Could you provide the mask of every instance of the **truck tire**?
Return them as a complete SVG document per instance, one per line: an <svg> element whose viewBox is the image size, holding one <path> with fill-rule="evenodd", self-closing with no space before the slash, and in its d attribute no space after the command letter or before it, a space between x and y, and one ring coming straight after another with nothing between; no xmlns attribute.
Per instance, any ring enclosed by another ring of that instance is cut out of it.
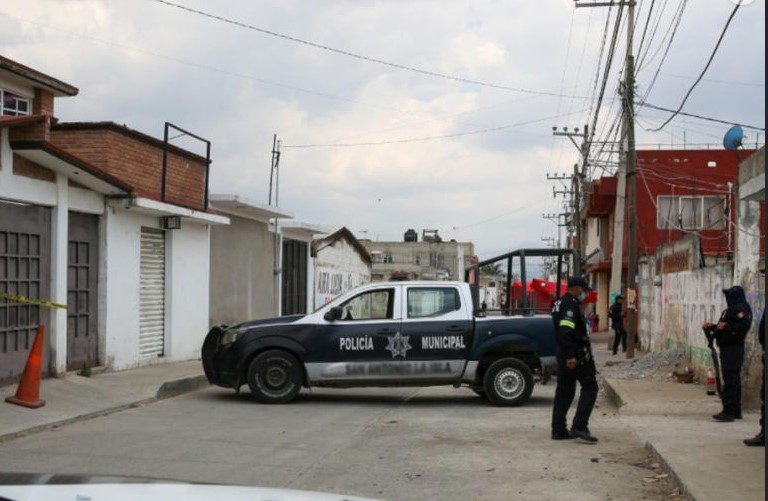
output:
<svg viewBox="0 0 768 501"><path fill-rule="evenodd" d="M302 369L299 361L291 354L283 350L273 349L259 354L250 363L247 375L247 382L255 399L261 403L274 404L288 403L296 398L302 386Z"/></svg>
<svg viewBox="0 0 768 501"><path fill-rule="evenodd" d="M486 371L483 378L483 385L487 399L495 406L519 406L528 400L533 390L533 375L530 369L523 361L513 358L505 358L495 361Z"/></svg>

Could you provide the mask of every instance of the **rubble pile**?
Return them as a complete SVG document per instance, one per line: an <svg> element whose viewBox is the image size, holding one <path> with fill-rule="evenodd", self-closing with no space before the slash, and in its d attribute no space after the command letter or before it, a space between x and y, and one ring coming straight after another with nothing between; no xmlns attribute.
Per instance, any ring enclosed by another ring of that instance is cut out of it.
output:
<svg viewBox="0 0 768 501"><path fill-rule="evenodd" d="M623 379L645 379L649 378L658 379L670 379L671 373L677 369L683 370L687 362L684 349L673 349L660 352L651 352L633 360L627 364L623 364L614 366L610 368L611 377Z"/></svg>

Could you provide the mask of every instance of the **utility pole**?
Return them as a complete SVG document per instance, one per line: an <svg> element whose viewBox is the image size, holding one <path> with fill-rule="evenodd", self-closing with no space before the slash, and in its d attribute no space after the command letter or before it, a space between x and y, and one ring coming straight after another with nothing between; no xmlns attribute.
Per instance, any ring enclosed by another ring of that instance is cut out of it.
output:
<svg viewBox="0 0 768 501"><path fill-rule="evenodd" d="M622 176L626 184L627 198L625 206L628 222L627 309L627 358L634 358L635 344L637 333L637 263L638 259L637 236L636 193L636 172L637 160L635 140L634 97L635 76L633 46L636 0L613 0L606 2L580 2L576 0L576 7L628 7L627 20L627 41L624 80L622 84L623 121L622 128L626 143L626 168L623 177L621 164L619 168L619 179L617 184L622 184ZM623 239L623 231L614 232L614 247L612 269L611 290L615 292L614 286L618 277L619 289L621 277L621 262L618 263L618 274L616 254L617 250L616 240ZM618 190L622 187L617 185L617 206L619 202L619 196L623 196L623 191ZM613 229L617 228L619 212L618 207ZM618 251L620 257L623 249L623 240ZM622 213L621 221L622 231L624 218ZM624 141L622 141L622 151L624 148Z"/></svg>
<svg viewBox="0 0 768 501"><path fill-rule="evenodd" d="M635 345L637 334L637 286L638 258L636 192L636 179L637 157L635 141L634 100L635 75L633 45L635 10L635 1L630 1L628 13L627 48L625 68L624 99L624 119L626 124L627 152L626 180L628 187L629 244L628 255L628 288L627 293L628 315L627 358L634 358Z"/></svg>
<svg viewBox="0 0 768 501"><path fill-rule="evenodd" d="M276 216L273 220L274 243L273 252L274 256L273 263L273 302L274 314L279 317L282 313L281 309L282 289L282 237L279 226L279 220ZM274 199L275 208L279 206L279 174L280 148L281 142L274 133L271 155L270 182L268 203L271 207Z"/></svg>
<svg viewBox="0 0 768 501"><path fill-rule="evenodd" d="M542 218L556 221L558 228L557 247L562 249L560 227L568 227L567 218L572 213L566 212L560 213L550 213L542 214ZM563 218L563 223L560 222L560 218ZM572 232L569 228L569 234L572 234Z"/></svg>
<svg viewBox="0 0 768 501"><path fill-rule="evenodd" d="M587 175L589 147L589 126L585 124L582 132L577 127L571 133L566 126L561 132L557 126L553 127L553 136L567 137L580 152L582 159L580 173L578 164L574 165L574 171L571 177L572 181L573 202L573 222L576 226L575 230L577 243L580 259L583 266L584 258L584 242L580 217L581 213L581 195L583 191L581 186ZM581 139L581 143L576 142L576 138ZM583 269L582 265L579 269Z"/></svg>

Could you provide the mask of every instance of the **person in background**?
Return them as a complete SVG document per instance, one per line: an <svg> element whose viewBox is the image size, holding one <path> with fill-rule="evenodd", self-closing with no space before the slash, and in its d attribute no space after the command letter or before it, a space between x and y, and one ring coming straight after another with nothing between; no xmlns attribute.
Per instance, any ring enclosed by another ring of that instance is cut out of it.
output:
<svg viewBox="0 0 768 501"><path fill-rule="evenodd" d="M761 382L762 380L760 393L761 403L760 432L756 436L742 441L748 446L765 446L765 431L764 427L765 423L765 362L764 358L765 354L765 334L764 311L760 323L758 336L762 349L761 359L763 367Z"/></svg>
<svg viewBox="0 0 768 501"><path fill-rule="evenodd" d="M612 347L612 354L617 355L619 343L622 347L622 352L626 352L627 334L624 324L625 311L624 310L624 297L621 295L617 295L614 302L609 309L609 317L611 321L611 326L615 334Z"/></svg>
<svg viewBox="0 0 768 501"><path fill-rule="evenodd" d="M715 339L720 352L720 361L723 377L723 390L721 396L723 408L721 412L712 416L716 421L729 422L742 418L741 399L741 370L744 359L744 339L750 328L753 320L751 308L747 302L744 290L741 286L734 286L728 289L723 289L728 306L716 324L707 322L702 325L704 329L714 328Z"/></svg>

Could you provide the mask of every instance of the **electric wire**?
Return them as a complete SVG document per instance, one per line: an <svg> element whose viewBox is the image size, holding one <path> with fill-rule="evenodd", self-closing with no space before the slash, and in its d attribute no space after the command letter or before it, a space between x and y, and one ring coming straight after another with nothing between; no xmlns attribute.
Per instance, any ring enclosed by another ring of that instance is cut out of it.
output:
<svg viewBox="0 0 768 501"><path fill-rule="evenodd" d="M560 93L504 85L423 69L397 62L388 61L374 57L333 47L320 43L300 38L253 25L230 18L214 14L166 0L152 0L152 1L213 20L306 46L352 58L393 68L441 79L495 89L523 93L556 97L560 97ZM574 99L581 98L578 96L565 96Z"/></svg>
<svg viewBox="0 0 768 501"><path fill-rule="evenodd" d="M716 44L709 57L707 62L697 78L693 83L676 109L660 127L651 130L654 132L660 131L681 112L687 101L706 73L711 65L719 49L731 23L741 6L743 0L739 0L730 14L722 31L718 38Z"/></svg>
<svg viewBox="0 0 768 501"><path fill-rule="evenodd" d="M644 102L650 94L657 81L661 71L666 61L679 29L683 15L687 6L687 0L682 0L670 26L671 31L668 30L669 37L664 50L662 58L657 67L655 72L640 101ZM638 68L644 68L645 57L643 57ZM666 33L658 50L664 45L664 40L668 39ZM654 60L658 52L650 59Z"/></svg>
<svg viewBox="0 0 768 501"><path fill-rule="evenodd" d="M349 147L360 147L411 143L454 138L489 133L559 118L567 115L561 114L507 124L505 125L469 131L433 136L407 138L391 140L351 143L327 143L285 144L281 146L286 149L332 148ZM586 110L579 110L568 115L581 114Z"/></svg>
<svg viewBox="0 0 768 501"><path fill-rule="evenodd" d="M677 111L677 115L693 118L700 120L728 125L737 124L744 128L754 130L765 132L765 127L757 126L724 119L715 118L689 112ZM675 110L645 102L638 102L637 105L643 107L668 112L675 113ZM648 131L656 131L652 129Z"/></svg>

